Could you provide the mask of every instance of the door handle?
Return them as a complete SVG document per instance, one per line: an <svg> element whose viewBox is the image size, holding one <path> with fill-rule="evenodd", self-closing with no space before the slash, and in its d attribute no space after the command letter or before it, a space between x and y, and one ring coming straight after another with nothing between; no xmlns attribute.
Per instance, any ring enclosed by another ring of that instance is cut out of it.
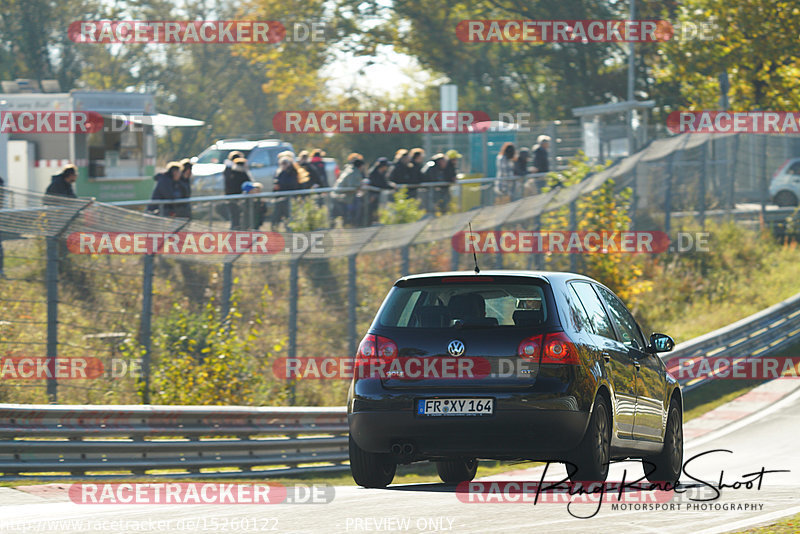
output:
<svg viewBox="0 0 800 534"><path fill-rule="evenodd" d="M639 362L638 361L634 361L634 365L637 370L639 370L641 366Z"/></svg>
<svg viewBox="0 0 800 534"><path fill-rule="evenodd" d="M609 352L607 351L602 351L602 356L606 363L609 363L610 361L611 356Z"/></svg>

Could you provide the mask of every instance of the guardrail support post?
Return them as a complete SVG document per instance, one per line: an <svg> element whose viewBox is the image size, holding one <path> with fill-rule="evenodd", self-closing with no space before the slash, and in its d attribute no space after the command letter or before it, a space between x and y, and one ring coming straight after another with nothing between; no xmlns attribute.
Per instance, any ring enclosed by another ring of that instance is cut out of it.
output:
<svg viewBox="0 0 800 534"><path fill-rule="evenodd" d="M289 300L288 348L288 363L293 365L293 360L297 359L297 332L298 302L299 292L298 288L299 274L299 265L300 259L297 258L290 261L290 277ZM296 397L295 386L295 382L293 379L290 386L290 405L295 405Z"/></svg>
<svg viewBox="0 0 800 534"><path fill-rule="evenodd" d="M357 348L357 316L356 312L357 302L357 288L356 284L357 270L356 261L357 255L353 254L348 257L348 347L349 355L355 355Z"/></svg>
<svg viewBox="0 0 800 534"><path fill-rule="evenodd" d="M57 380L55 376L56 362L58 347L58 268L59 261L58 252L58 237L46 237L46 244L47 259L46 268L47 315L47 351L48 367L54 376L47 378L47 395L50 403L57 403Z"/></svg>
<svg viewBox="0 0 800 534"><path fill-rule="evenodd" d="M139 341L143 348L142 372L144 385L142 399L143 404L150 404L150 397L149 393L150 381L151 353L151 330L152 308L153 283L154 269L154 254L146 254L143 259L143 288L142 309L140 323Z"/></svg>

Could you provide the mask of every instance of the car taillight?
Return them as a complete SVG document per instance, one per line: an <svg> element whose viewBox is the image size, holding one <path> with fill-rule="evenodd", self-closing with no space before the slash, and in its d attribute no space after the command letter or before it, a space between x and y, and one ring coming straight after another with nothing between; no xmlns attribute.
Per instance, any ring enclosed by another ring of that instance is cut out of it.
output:
<svg viewBox="0 0 800 534"><path fill-rule="evenodd" d="M578 364L579 362L576 347L565 333L561 332L552 333L546 334L543 345L541 363L572 364Z"/></svg>
<svg viewBox="0 0 800 534"><path fill-rule="evenodd" d="M536 336L532 336L525 339L519 344L517 353L519 357L532 360L534 359L538 360L541 353L541 348L543 336L541 334Z"/></svg>
<svg viewBox="0 0 800 534"><path fill-rule="evenodd" d="M395 342L388 338L371 334L367 334L362 340L359 346L356 356L356 365L366 364L368 360L375 358L382 361L390 361L397 357L398 353L398 348Z"/></svg>
<svg viewBox="0 0 800 534"><path fill-rule="evenodd" d="M334 168L334 175L336 179L338 179L340 175L340 169L337 163Z"/></svg>

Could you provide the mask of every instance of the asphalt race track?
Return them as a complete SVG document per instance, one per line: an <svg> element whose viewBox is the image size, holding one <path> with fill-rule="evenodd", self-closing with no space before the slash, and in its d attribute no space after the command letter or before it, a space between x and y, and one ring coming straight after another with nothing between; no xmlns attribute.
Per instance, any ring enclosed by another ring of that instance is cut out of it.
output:
<svg viewBox="0 0 800 534"><path fill-rule="evenodd" d="M31 494L0 487L0 532L159 532L157 521L166 521L170 532L455 532L638 532L678 532L711 533L734 531L770 522L800 512L800 453L800 389L755 413L687 443L685 471L696 480L683 476L688 492L661 503L662 509L640 509L643 503L657 503L638 492L626 493L628 508L613 510L611 502L541 502L469 503L460 501L455 487L441 484L396 485L384 490L370 490L351 486L335 488L335 498L329 504L232 505L85 505ZM634 480L643 476L640 464L628 463L612 466L609 481ZM483 479L509 481L539 481L542 467ZM720 480L729 486L751 481L753 489L724 487L718 499L705 502L688 500L714 497ZM562 465L552 465L545 480L556 481L566 476ZM789 472L760 473L764 470L785 470ZM675 504L673 511L663 508Z"/></svg>

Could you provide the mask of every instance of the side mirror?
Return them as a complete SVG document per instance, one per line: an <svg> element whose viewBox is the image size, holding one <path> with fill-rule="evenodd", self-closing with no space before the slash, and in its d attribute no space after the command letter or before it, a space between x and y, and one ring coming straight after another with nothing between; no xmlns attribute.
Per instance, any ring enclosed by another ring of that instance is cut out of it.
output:
<svg viewBox="0 0 800 534"><path fill-rule="evenodd" d="M674 348L675 344L674 340L670 336L659 333L653 333L650 337L650 343L646 349L647 353L669 352Z"/></svg>
<svg viewBox="0 0 800 534"><path fill-rule="evenodd" d="M195 156L190 159L190 162L193 164L197 163L198 159L197 156Z"/></svg>

